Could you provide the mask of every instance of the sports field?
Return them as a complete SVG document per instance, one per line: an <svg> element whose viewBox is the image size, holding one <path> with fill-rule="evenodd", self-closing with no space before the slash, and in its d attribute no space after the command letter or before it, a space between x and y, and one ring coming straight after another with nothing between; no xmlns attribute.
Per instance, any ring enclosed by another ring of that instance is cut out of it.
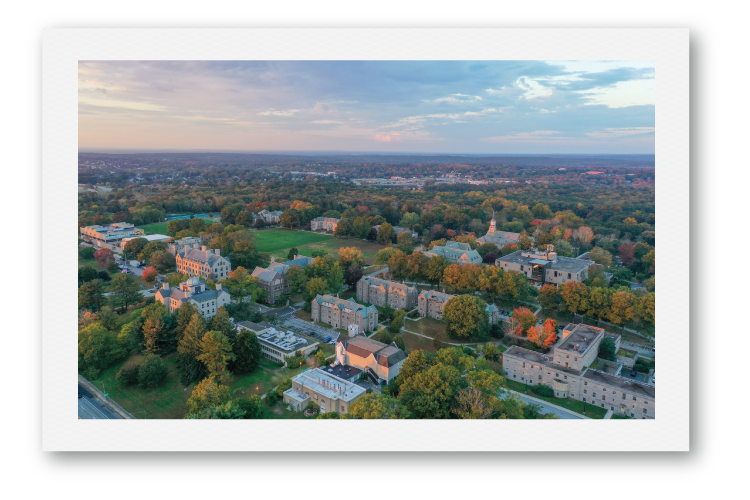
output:
<svg viewBox="0 0 750 500"><path fill-rule="evenodd" d="M286 258L289 250L296 247L301 255L312 257L313 249L326 249L330 254L337 255L340 247L356 247L361 249L367 264L372 264L376 253L384 247L379 244L364 240L339 238L327 235L303 231L298 231L286 229L269 229L265 230L255 231L257 238L257 247L259 251L270 253L277 257Z"/></svg>

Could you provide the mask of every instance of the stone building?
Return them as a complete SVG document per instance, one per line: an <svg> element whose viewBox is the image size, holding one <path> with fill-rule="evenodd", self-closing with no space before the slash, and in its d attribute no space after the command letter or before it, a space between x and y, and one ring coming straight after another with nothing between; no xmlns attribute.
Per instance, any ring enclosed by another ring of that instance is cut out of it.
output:
<svg viewBox="0 0 750 500"><path fill-rule="evenodd" d="M308 265L313 262L314 259L308 257L297 255L294 259L279 263L272 261L268 268L257 267L252 271L252 276L258 278L260 287L267 293L266 302L274 305L280 296L290 293L290 285L286 279L286 274L292 266L298 266L304 269Z"/></svg>
<svg viewBox="0 0 750 500"><path fill-rule="evenodd" d="M231 296L227 291L223 290L221 284L216 284L216 290L209 290L204 282L195 277L191 277L185 282L181 283L176 287L170 287L168 283L163 283L161 289L157 290L155 296L155 300L163 303L169 312L173 312L181 307L184 303L192 303L205 318L209 318L213 317L218 309L231 303Z"/></svg>
<svg viewBox="0 0 750 500"><path fill-rule="evenodd" d="M253 214L253 222L255 223L256 219L262 219L266 225L272 225L280 223L280 218L283 212L281 211L269 211L265 209L257 213L258 214Z"/></svg>
<svg viewBox="0 0 750 500"><path fill-rule="evenodd" d="M327 217L318 217L311 220L311 230L316 231L324 231L334 233L340 220L340 219L333 218Z"/></svg>
<svg viewBox="0 0 750 500"><path fill-rule="evenodd" d="M417 305L418 292L416 288L398 282L367 276L361 279L357 284L357 300L363 302L383 307L387 304L394 309L409 309Z"/></svg>
<svg viewBox="0 0 750 500"><path fill-rule="evenodd" d="M420 293L418 297L418 310L421 317L428 317L440 320L442 319L443 309L445 305L451 298L455 297L455 295L445 293L432 290L425 290Z"/></svg>
<svg viewBox="0 0 750 500"><path fill-rule="evenodd" d="M414 241L418 241L419 237L418 233L414 231L407 228L397 227L399 226L393 226L394 231L397 238L402 232L408 232L412 237ZM379 232L381 225L376 225L371 228L375 230L376 234Z"/></svg>
<svg viewBox="0 0 750 500"><path fill-rule="evenodd" d="M342 414L348 413L350 405L366 393L365 388L319 368L311 370L304 371L292 378L292 387L283 393L283 402L291 407L295 411L302 412L313 402L320 406L320 413L335 412Z"/></svg>
<svg viewBox="0 0 750 500"><path fill-rule="evenodd" d="M503 368L506 378L530 385L544 384L552 388L556 397L580 400L626 416L646 419L655 417L655 389L653 385L620 377L621 365L613 363L603 363L604 370L591 368L592 363L596 360L600 343L607 335L614 340L617 349L620 343L620 336L607 333L602 329L586 325L567 325L563 331L563 336L551 349L547 355L516 346L512 347L503 353Z"/></svg>
<svg viewBox="0 0 750 500"><path fill-rule="evenodd" d="M186 248L197 248L203 245L203 239L200 237L187 237L172 241L167 244L167 250L174 255Z"/></svg>
<svg viewBox="0 0 750 500"><path fill-rule="evenodd" d="M345 300L329 295L318 295L311 303L312 320L326 323L331 325L335 329L347 329L350 324L356 324L361 332L369 332L377 329L378 319L378 310L373 306L366 306L359 304L352 299Z"/></svg>
<svg viewBox="0 0 750 500"><path fill-rule="evenodd" d="M481 264L482 258L476 250L471 249L470 244L454 241L449 241L443 246L435 246L430 250L422 253L429 257L440 255L446 258L453 264L467 265L468 264Z"/></svg>
<svg viewBox="0 0 750 500"><path fill-rule="evenodd" d="M552 245L548 245L548 251L544 252L534 249L520 250L499 258L495 261L495 265L506 271L514 270L526 275L529 280L542 284L549 283L560 284L572 281L584 282L588 277L589 271L593 266L599 266L595 262L588 260L558 256Z"/></svg>
<svg viewBox="0 0 750 500"><path fill-rule="evenodd" d="M209 249L205 246L201 246L198 250L197 244L193 244L192 248L185 246L182 250L177 252L175 256L177 271L188 276L198 276L202 278L217 281L228 277L231 270L231 264L228 258L220 256L220 249Z"/></svg>
<svg viewBox="0 0 750 500"><path fill-rule="evenodd" d="M386 383L397 376L404 361L407 357L405 353L394 344L388 345L365 336L349 337L344 336L336 343L336 365L355 367L365 372L374 383Z"/></svg>
<svg viewBox="0 0 750 500"><path fill-rule="evenodd" d="M490 325L497 325L500 320L500 313L498 307L494 304L487 304L486 308Z"/></svg>

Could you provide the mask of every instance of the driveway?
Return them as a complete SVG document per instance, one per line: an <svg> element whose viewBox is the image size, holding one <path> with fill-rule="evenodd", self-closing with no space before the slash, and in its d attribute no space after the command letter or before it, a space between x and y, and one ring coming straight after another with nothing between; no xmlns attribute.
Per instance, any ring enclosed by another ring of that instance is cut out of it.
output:
<svg viewBox="0 0 750 500"><path fill-rule="evenodd" d="M322 327L313 323L305 321L291 315L286 317L284 324L285 327L303 334L313 337L321 342L326 338L330 336L335 343L338 339L340 333L328 328Z"/></svg>

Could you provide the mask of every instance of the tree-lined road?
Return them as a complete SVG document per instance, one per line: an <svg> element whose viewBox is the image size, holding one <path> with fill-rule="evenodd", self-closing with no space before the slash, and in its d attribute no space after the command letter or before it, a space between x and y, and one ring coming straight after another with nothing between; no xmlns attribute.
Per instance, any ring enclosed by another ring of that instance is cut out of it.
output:
<svg viewBox="0 0 750 500"><path fill-rule="evenodd" d="M78 399L78 415L79 419L121 419L121 417L110 409L83 387L79 383L78 388L79 394L83 396Z"/></svg>

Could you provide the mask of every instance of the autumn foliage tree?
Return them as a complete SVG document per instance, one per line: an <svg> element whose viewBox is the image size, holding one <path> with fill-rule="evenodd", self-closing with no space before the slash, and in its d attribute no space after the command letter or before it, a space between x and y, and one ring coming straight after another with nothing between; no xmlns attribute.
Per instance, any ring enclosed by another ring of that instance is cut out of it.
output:
<svg viewBox="0 0 750 500"><path fill-rule="evenodd" d="M537 317L529 309L524 307L521 307L514 310L513 314L513 318L518 320L523 330L527 332L532 327L537 324Z"/></svg>
<svg viewBox="0 0 750 500"><path fill-rule="evenodd" d="M152 266L149 266L144 268L142 272L142 276L145 281L149 283L153 283L156 279L158 272L156 268Z"/></svg>
<svg viewBox="0 0 750 500"><path fill-rule="evenodd" d="M95 252L93 256L96 261L102 265L106 265L110 262L114 261L114 252L107 248L101 248Z"/></svg>
<svg viewBox="0 0 750 500"><path fill-rule="evenodd" d="M531 327L528 331L527 335L529 340L539 347L547 348L553 345L558 340L557 333L557 325L555 320L551 319L547 319L542 325Z"/></svg>

